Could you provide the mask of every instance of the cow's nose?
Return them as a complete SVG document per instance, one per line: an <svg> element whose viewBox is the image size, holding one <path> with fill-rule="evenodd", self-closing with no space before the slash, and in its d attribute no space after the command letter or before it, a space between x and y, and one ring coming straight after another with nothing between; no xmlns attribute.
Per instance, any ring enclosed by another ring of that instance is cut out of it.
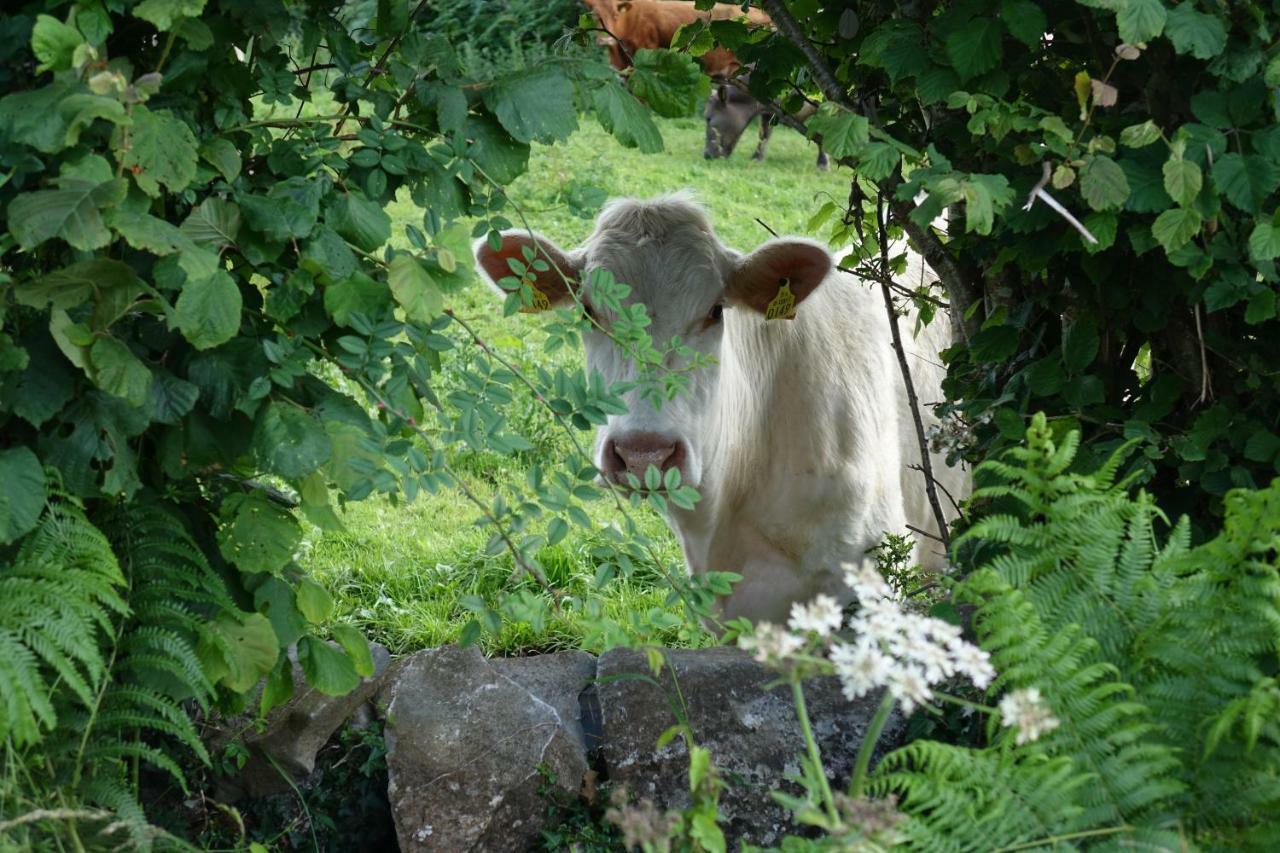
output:
<svg viewBox="0 0 1280 853"><path fill-rule="evenodd" d="M649 466L655 466L661 473L673 468L681 468L687 456L685 443L673 437L651 432L634 432L616 436L606 440L603 457L605 476L614 482L625 483L627 474L633 474L642 481Z"/></svg>

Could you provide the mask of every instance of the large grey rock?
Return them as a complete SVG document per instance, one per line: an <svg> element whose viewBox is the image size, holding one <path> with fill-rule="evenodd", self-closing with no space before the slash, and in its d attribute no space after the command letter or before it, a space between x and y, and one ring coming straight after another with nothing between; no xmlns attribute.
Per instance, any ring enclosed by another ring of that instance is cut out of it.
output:
<svg viewBox="0 0 1280 853"><path fill-rule="evenodd" d="M290 647L288 653L292 666L294 693L289 701L268 713L263 724L258 724L253 713L248 712L218 721L206 739L214 751L238 737L248 749L249 755L244 766L235 777L219 780L218 799L231 802L241 796L261 797L277 795L292 790L290 783L301 781L313 771L319 751L342 725L350 719L370 718L366 706L377 690L380 677L390 664L390 652L380 644L370 643L375 670L374 676L363 679L355 689L343 696L329 696L308 685L297 658L296 647ZM258 700L255 695L249 706L255 709Z"/></svg>
<svg viewBox="0 0 1280 853"><path fill-rule="evenodd" d="M599 658L597 687L603 719L602 754L609 783L624 785L633 796L652 800L661 808L689 806L687 749L679 737L660 749L654 748L661 733L677 721L671 704L683 695L688 720L698 744L707 748L728 787L721 799L722 826L731 839L765 845L774 844L786 833L800 831L789 821L789 813L768 795L771 788L799 792L798 786L784 781L786 776L800 774L799 756L806 750L788 685L765 689L779 675L735 648L715 648L695 650L666 650L667 665L657 682L625 676L650 673L645 654L630 649L614 649ZM877 695L853 703L844 698L834 677L806 682L806 706L830 776L838 784L846 784L865 731L880 702ZM903 722L896 713L886 728L883 743L895 742ZM673 673L680 687L676 693Z"/></svg>
<svg viewBox="0 0 1280 853"><path fill-rule="evenodd" d="M554 708L567 731L574 737L583 750L587 750L587 739L583 728L581 703L583 691L595 680L597 663L594 655L579 651L564 651L529 657L490 659L490 666L497 672L514 681L535 697Z"/></svg>
<svg viewBox="0 0 1280 853"><path fill-rule="evenodd" d="M552 788L566 796L576 796L588 767L578 720L575 690L589 674L584 657L561 655L500 663L486 661L477 648L447 647L417 653L396 667L381 692L386 699L389 795L402 851L523 851L538 838L545 823L547 795L539 791L548 783L541 769L549 773Z"/></svg>

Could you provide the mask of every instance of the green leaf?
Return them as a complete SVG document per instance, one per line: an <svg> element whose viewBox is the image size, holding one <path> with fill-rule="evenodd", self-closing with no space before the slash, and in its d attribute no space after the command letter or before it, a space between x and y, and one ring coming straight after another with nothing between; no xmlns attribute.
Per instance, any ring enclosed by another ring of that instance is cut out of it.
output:
<svg viewBox="0 0 1280 853"><path fill-rule="evenodd" d="M593 103L597 118L603 127L625 147L637 148L643 153L654 153L663 150L663 140L647 109L625 89L614 81L607 81L593 92Z"/></svg>
<svg viewBox="0 0 1280 853"><path fill-rule="evenodd" d="M182 231L195 243L210 243L215 249L234 244L240 228L240 209L234 203L211 197L206 199L197 207L193 209L181 226Z"/></svg>
<svg viewBox="0 0 1280 853"><path fill-rule="evenodd" d="M108 225L120 235L133 248L149 252L161 256L172 254L180 250L194 248L191 238L178 227L147 213L135 212L117 208L109 212L106 219Z"/></svg>
<svg viewBox="0 0 1280 853"><path fill-rule="evenodd" d="M227 560L245 572L265 572L274 574L284 568L291 560L294 552L301 540L302 532L295 517L287 510L279 506L258 489L248 494L231 494L224 500L221 510L221 524L217 536L220 554Z"/></svg>
<svg viewBox="0 0 1280 853"><path fill-rule="evenodd" d="M255 426L253 444L255 455L263 469L291 480L300 480L326 463L332 457L332 444L319 420L311 413L293 404L273 401L261 411Z"/></svg>
<svg viewBox="0 0 1280 853"><path fill-rule="evenodd" d="M253 613L237 619L227 614L221 615L209 625L210 639L201 641L201 659L205 660L216 652L223 665L219 682L233 692L246 692L255 686L261 678L272 670L279 655L279 643L269 620L261 614Z"/></svg>
<svg viewBox="0 0 1280 853"><path fill-rule="evenodd" d="M388 277L391 293L404 310L407 317L414 322L429 322L439 314L443 306L442 296L438 285L417 260L406 254L398 254L389 265Z"/></svg>
<svg viewBox="0 0 1280 853"><path fill-rule="evenodd" d="M20 446L0 450L0 544L9 544L36 527L45 504L46 494L46 479L40 461L30 449Z"/></svg>
<svg viewBox="0 0 1280 853"><path fill-rule="evenodd" d="M40 63L36 69L37 75L49 70L60 71L71 69L74 54L77 47L84 43L84 39L77 29L48 15L39 14L32 30L31 43L32 51Z"/></svg>
<svg viewBox="0 0 1280 853"><path fill-rule="evenodd" d="M291 699L294 694L293 665L287 654L280 654L276 664L265 679L263 690L259 705L259 716L264 716L274 708L279 707ZM268 848L259 844L262 853L269 853ZM259 853L250 846L251 853Z"/></svg>
<svg viewBox="0 0 1280 853"><path fill-rule="evenodd" d="M502 185L510 183L526 170L530 151L528 144L515 141L491 117L472 114L467 117L464 134L472 142L467 155L495 182Z"/></svg>
<svg viewBox="0 0 1280 853"><path fill-rule="evenodd" d="M199 389L194 384L178 378L161 369L153 375L150 398L151 419L159 423L178 425L184 416L190 412L199 396Z"/></svg>
<svg viewBox="0 0 1280 853"><path fill-rule="evenodd" d="M1130 190L1124 171L1111 158L1101 155L1090 155L1080 171L1080 187L1082 195L1093 210L1103 210L1116 209L1122 206L1129 196Z"/></svg>
<svg viewBox="0 0 1280 853"><path fill-rule="evenodd" d="M387 286L366 276L361 272L347 279L326 287L323 298L325 309L336 322L342 325L348 325L352 314L357 313L376 319L392 306Z"/></svg>
<svg viewBox="0 0 1280 853"><path fill-rule="evenodd" d="M1172 253L1188 243L1199 231L1202 221L1201 215L1193 208L1172 208L1160 214L1152 225L1152 234L1168 253Z"/></svg>
<svg viewBox="0 0 1280 853"><path fill-rule="evenodd" d="M265 197L245 194L238 197L245 220L250 228L261 233L268 239L282 242L309 237L319 219L321 194L323 189L316 179L295 176L274 185Z"/></svg>
<svg viewBox="0 0 1280 853"><path fill-rule="evenodd" d="M180 20L172 27L172 31L185 41L190 49L194 51L204 51L213 45L215 40L212 30L202 20L192 17L188 17Z"/></svg>
<svg viewBox="0 0 1280 853"><path fill-rule="evenodd" d="M328 695L343 695L354 689L360 682L351 658L338 649L313 636L305 636L298 641L298 658L308 683L317 690Z"/></svg>
<svg viewBox="0 0 1280 853"><path fill-rule="evenodd" d="M1004 0L1001 7L1001 17L1012 36L1032 47L1037 46L1048 28L1047 18L1038 3L1027 0Z"/></svg>
<svg viewBox="0 0 1280 853"><path fill-rule="evenodd" d="M866 117L851 112L831 103L827 103L813 116L809 119L806 126L811 136L821 136L821 144L828 155L838 158L854 155L867 145L869 138L869 123Z"/></svg>
<svg viewBox="0 0 1280 853"><path fill-rule="evenodd" d="M1069 373L1075 374L1080 372L1094 361L1100 346L1100 337L1095 323L1086 316L1066 327L1063 336L1063 363Z"/></svg>
<svg viewBox="0 0 1280 853"><path fill-rule="evenodd" d="M1245 315L1245 322L1252 325L1268 321L1276 316L1277 300L1275 291L1268 287L1257 292L1250 298Z"/></svg>
<svg viewBox="0 0 1280 853"><path fill-rule="evenodd" d="M349 277L355 273L358 267L356 257L345 241L329 226L325 225L318 228L309 242L304 247L301 260L304 268L331 281L340 281Z"/></svg>
<svg viewBox="0 0 1280 853"><path fill-rule="evenodd" d="M130 120L123 104L112 98L82 93L77 93L64 98L58 106L61 117L66 126L65 145L69 147L78 143L82 130L98 119L105 119L117 125L129 124Z"/></svg>
<svg viewBox="0 0 1280 853"><path fill-rule="evenodd" d="M351 661L357 675L367 678L373 676L376 671L368 641L358 629L349 625L337 625L332 628L334 638L344 650Z"/></svg>
<svg viewBox="0 0 1280 853"><path fill-rule="evenodd" d="M883 142L871 142L858 153L858 173L867 179L878 182L890 176L897 168L901 160L901 154L895 146Z"/></svg>
<svg viewBox="0 0 1280 853"><path fill-rule="evenodd" d="M60 237L74 248L86 251L101 248L111 241L112 236L102 220L101 209L113 205L123 198L127 184L118 178L101 181L63 176L59 181L60 189L38 191L19 195L10 203L7 214L10 231L23 249L31 249L54 237Z"/></svg>
<svg viewBox="0 0 1280 853"><path fill-rule="evenodd" d="M167 110L154 111L140 105L134 107L127 148L123 150L121 160L126 170L132 172L139 188L152 197L159 196L161 185L175 193L185 189L196 177L197 154L196 141L190 127Z"/></svg>
<svg viewBox="0 0 1280 853"><path fill-rule="evenodd" d="M709 79L695 60L685 54L669 50L642 49L635 52L633 73L629 79L629 87L634 95L646 103L653 112L664 117L682 117L695 114L701 100L706 97L710 89Z"/></svg>
<svg viewBox="0 0 1280 853"><path fill-rule="evenodd" d="M67 127L61 115L61 107L68 91L67 83L57 81L41 89L14 92L0 99L0 126L6 129L11 140L30 146L43 153L56 153L66 147Z"/></svg>
<svg viewBox="0 0 1280 853"><path fill-rule="evenodd" d="M484 94L484 102L514 139L527 143L533 141L550 143L567 139L577 128L577 113L573 83L557 68L546 67L539 69L518 73L497 80Z"/></svg>
<svg viewBox="0 0 1280 853"><path fill-rule="evenodd" d="M51 304L55 309L69 310L93 298L96 291L120 289L126 292L130 300L140 289L141 283L133 269L121 261L100 258L94 260L82 261L52 272L42 278L17 286L15 293L18 303L41 309Z"/></svg>
<svg viewBox="0 0 1280 853"><path fill-rule="evenodd" d="M367 252L377 251L390 237L391 229L390 218L382 206L368 199L357 190L338 196L326 212L326 224L359 248Z"/></svg>
<svg viewBox="0 0 1280 853"><path fill-rule="evenodd" d="M304 617L313 624L321 624L330 618L334 605L333 599L325 588L309 577L304 576L300 579L296 588L297 607Z"/></svg>
<svg viewBox="0 0 1280 853"><path fill-rule="evenodd" d="M202 350L217 346L232 338L239 329L243 305L240 291L235 281L226 270L220 268L207 278L187 278L175 305L177 326L185 338L195 347Z"/></svg>
<svg viewBox="0 0 1280 853"><path fill-rule="evenodd" d="M1203 181L1203 176L1199 166L1192 162L1179 158L1171 158L1163 165L1163 184L1166 191L1174 201L1183 206L1190 206L1199 194Z"/></svg>
<svg viewBox="0 0 1280 853"><path fill-rule="evenodd" d="M928 53L919 49L925 39L919 27L914 22L898 19L888 19L867 36L858 52L858 63L874 67L882 67L893 82L912 76L931 77L931 87L940 88L940 78L950 74L952 82L958 82L950 68L943 70L931 66ZM948 89L948 93L958 87L953 85Z"/></svg>
<svg viewBox="0 0 1280 853"><path fill-rule="evenodd" d="M1219 189L1235 206L1249 213L1257 213L1267 199L1280 183L1280 170L1267 159L1257 155L1243 155L1233 152L1219 157L1212 167L1212 176Z"/></svg>
<svg viewBox="0 0 1280 853"><path fill-rule="evenodd" d="M1265 261L1280 257L1280 228L1275 225L1273 220L1263 220L1256 223L1248 241L1249 257L1255 261Z"/></svg>
<svg viewBox="0 0 1280 853"><path fill-rule="evenodd" d="M971 20L948 35L944 43L946 55L960 77L964 81L990 70L999 64L1003 55L1002 42L1004 27L998 19L980 17Z"/></svg>
<svg viewBox="0 0 1280 853"><path fill-rule="evenodd" d="M1189 53L1196 58L1205 60L1214 58L1225 49L1227 40L1226 30L1222 22L1217 16L1197 12L1193 0L1186 0L1167 12L1167 19L1164 31L1178 53Z"/></svg>
<svg viewBox="0 0 1280 853"><path fill-rule="evenodd" d="M168 31L179 18L184 17L196 18L200 15L206 4L206 0L144 0L133 7L133 15L151 23L161 32Z"/></svg>
<svg viewBox="0 0 1280 853"><path fill-rule="evenodd" d="M1145 43L1159 36L1164 30L1167 17L1167 12L1161 0L1126 0L1117 11L1117 21L1120 38L1124 43L1137 44Z"/></svg>
<svg viewBox="0 0 1280 853"><path fill-rule="evenodd" d="M995 212L1008 204L1013 194L1006 179L999 175L982 175L974 174L962 183L961 187L966 205L966 231L982 234L989 234L992 228Z"/></svg>
<svg viewBox="0 0 1280 853"><path fill-rule="evenodd" d="M1132 148L1142 148L1162 138L1160 128L1151 119L1141 124L1129 126L1121 131L1119 139L1121 145Z"/></svg>
<svg viewBox="0 0 1280 853"><path fill-rule="evenodd" d="M1280 438L1270 431L1264 428L1260 428L1252 434L1246 443L1243 452L1244 458L1258 462L1272 462L1280 450Z"/></svg>
<svg viewBox="0 0 1280 853"><path fill-rule="evenodd" d="M92 375L95 382L103 391L123 399L132 406L139 407L147 402L152 383L152 373L123 342L111 336L104 335L97 338L89 350L89 360L93 370Z"/></svg>
<svg viewBox="0 0 1280 853"><path fill-rule="evenodd" d="M242 166L241 156L235 145L228 139L221 137L215 137L207 140L199 147L199 156L209 163L229 182L233 182L240 173Z"/></svg>
<svg viewBox="0 0 1280 853"><path fill-rule="evenodd" d="M258 574L252 577L259 584L253 591L253 603L256 610L265 615L270 621L278 643L286 646L295 642L310 631L309 624L300 611L293 587L278 577Z"/></svg>

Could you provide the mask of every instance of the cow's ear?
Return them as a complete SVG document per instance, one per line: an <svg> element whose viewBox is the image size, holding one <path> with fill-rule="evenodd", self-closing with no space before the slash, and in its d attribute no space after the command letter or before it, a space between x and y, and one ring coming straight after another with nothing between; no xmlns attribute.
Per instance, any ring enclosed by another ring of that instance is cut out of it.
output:
<svg viewBox="0 0 1280 853"><path fill-rule="evenodd" d="M519 277L509 262L513 259L525 267L535 292L533 305L521 308L522 312L537 312L560 306L571 299L570 287L576 287L580 275L582 261L580 252L566 253L546 238L523 231L502 232L500 246L495 250L486 239L478 240L474 247L479 269L493 289L505 296L511 290L497 283L506 277Z"/></svg>
<svg viewBox="0 0 1280 853"><path fill-rule="evenodd" d="M797 239L779 239L767 242L748 255L742 258L729 277L726 293L730 302L750 308L767 316L789 316L794 306L798 305L818 287L831 271L833 263L830 253L820 244ZM789 294L781 292L784 286L788 288Z"/></svg>

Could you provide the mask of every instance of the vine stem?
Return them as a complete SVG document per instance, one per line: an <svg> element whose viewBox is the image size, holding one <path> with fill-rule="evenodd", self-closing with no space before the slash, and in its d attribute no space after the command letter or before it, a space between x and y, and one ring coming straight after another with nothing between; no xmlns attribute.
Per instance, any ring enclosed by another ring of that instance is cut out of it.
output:
<svg viewBox="0 0 1280 853"><path fill-rule="evenodd" d="M1094 829L1053 836L1006 847L999 848L993 853L1008 853L1042 847L1050 847L1059 842L1109 835L1130 831L1133 828L1126 824L1118 826Z"/></svg>
<svg viewBox="0 0 1280 853"><path fill-rule="evenodd" d="M896 700L892 693L886 691L880 705L867 730L858 752L850 784L850 796L857 800L865 795L866 778L872 754L894 707Z"/></svg>
<svg viewBox="0 0 1280 853"><path fill-rule="evenodd" d="M803 681L794 670L790 675L790 680L795 707L813 770L819 781L824 807L833 824L838 822L838 815L829 783L826 776L819 746L813 734L803 690Z"/></svg>

